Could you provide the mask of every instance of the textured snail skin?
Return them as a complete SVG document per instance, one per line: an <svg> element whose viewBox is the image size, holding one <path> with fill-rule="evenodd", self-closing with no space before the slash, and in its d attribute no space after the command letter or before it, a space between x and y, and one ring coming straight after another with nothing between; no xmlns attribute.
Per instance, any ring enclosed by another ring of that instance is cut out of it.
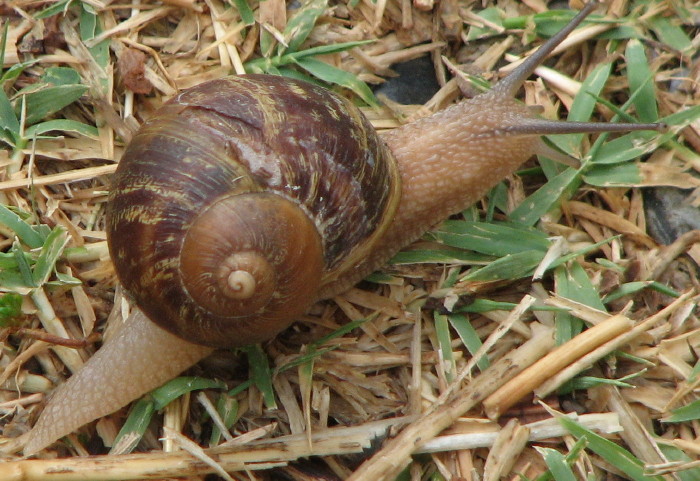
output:
<svg viewBox="0 0 700 481"><path fill-rule="evenodd" d="M41 417L31 433L34 433L24 450L26 454L37 452L47 445L73 431L83 424L113 412L124 406L124 398L134 399L144 394L144 386L151 386L145 392L161 385L174 377L212 352L212 348L188 343L185 349L183 340L165 331L147 319L138 309L134 309L123 327L112 342L121 349L100 349L80 371L80 375L74 375L57 390L53 399L60 399L62 402L51 402L45 407ZM114 373L127 382L105 382L105 373ZM138 353L139 362L133 363L134 353ZM148 377L144 379L144 371L148 371Z"/></svg>
<svg viewBox="0 0 700 481"><path fill-rule="evenodd" d="M467 207L544 146L539 135L556 133L622 131L659 128L654 124L587 124L538 120L529 108L515 101L513 96L532 71L593 8L590 3L572 22L488 92L419 121L386 133L375 147L377 153L360 155L373 168L378 158L384 156L388 166L379 172L370 197L356 197L364 209L378 205L382 208L365 216L353 209L349 218L338 217L343 209L323 207L333 189L341 192L341 197L332 199L336 206L346 206L354 185L364 183L344 174L345 185L325 178L297 165L285 174L292 179L303 172L311 177L285 192L286 182L278 182L272 189L285 207L289 201L297 202L316 228L341 240L353 236L360 244L333 246L321 235L307 234L312 268L306 273L300 289L311 283L318 293L296 303L286 312L287 318L264 323L262 330L245 323L241 331L232 330L224 342L184 326L184 341L163 329L178 332L177 307L157 308L152 297L172 297L165 281L188 285L179 269L193 259L176 260L173 254L153 258L149 252L152 246L172 243L179 227L161 234L151 228L163 219L154 202L190 206L200 194L183 192L183 185L215 182L216 190L214 206L229 202L225 190L233 187L248 196L258 195L260 177L275 179L282 172L267 167L257 171L266 175L248 175L257 163L226 167L235 174L221 177L218 153L209 163L214 171L205 182L191 172L171 174L174 185L155 184L141 174L117 174L115 192L124 199L124 210L112 217L112 255L122 282L151 319L165 329L158 328L137 311L127 321L138 329L123 329L117 338L105 344L83 369L59 387L34 428L23 452L31 455L88 422L113 411L167 381L214 350L191 343L192 338L211 346L246 344L274 336L314 301L341 293L388 260L396 252L449 215ZM261 118L273 122L272 131L279 131L289 121L267 99L251 110L263 113L232 127L218 128L222 122L221 111L231 105L230 96L240 94L224 86L247 84L256 91L253 97L266 99L266 93L253 84L259 83L292 91L292 97L282 96L282 102L297 106L319 96L332 103L329 117L308 112L295 116L307 125L317 120L317 134L303 128L295 143L300 144L311 138L332 146L358 134L331 134L328 128L342 109L365 132L366 120L336 97L295 81L252 76L225 79L186 91L154 117L163 123L147 122L132 143L135 149L148 149L148 158L169 152L150 143L160 133L187 147L181 158L187 161L193 149L251 154L249 144L235 144L221 137L227 129L264 128ZM180 122L186 114L181 106L208 94L212 99L207 108L215 111L214 119L205 123L214 138L198 139ZM243 292L248 290L249 273L235 270L203 277L196 285L208 298L219 279L234 279L233 286ZM137 248L130 240L134 228L140 237L151 239L151 247ZM219 323L221 312L211 322L194 313L197 329ZM161 267L156 271L134 264L143 255ZM140 293L137 280L156 287L151 294ZM131 227L132 233L120 238L119 230L137 219L142 219ZM358 144L375 144L373 133L368 131ZM202 230L206 231L222 223L217 215ZM237 179L231 186L216 185L222 178ZM361 232L342 233L342 225L360 228ZM161 201L154 201L150 194L167 191ZM252 152L257 160L269 157L268 152ZM226 123L238 115L232 111L224 115ZM368 222L374 229L364 230L357 222ZM322 186L324 195L306 195ZM164 131L163 125L180 127L173 132ZM267 277L263 275L253 285L261 287ZM189 220L176 219L181 226L193 223ZM314 253L314 244L321 244L323 251ZM197 241L192 243L195 249L204 249ZM121 258L132 259L120 267ZM294 193L299 188L306 194L299 196ZM234 223L246 223L235 215ZM132 189L126 179L139 185ZM256 303L251 309L254 315L259 307ZM135 257L129 252L141 249ZM212 261L224 265L230 261Z"/></svg>

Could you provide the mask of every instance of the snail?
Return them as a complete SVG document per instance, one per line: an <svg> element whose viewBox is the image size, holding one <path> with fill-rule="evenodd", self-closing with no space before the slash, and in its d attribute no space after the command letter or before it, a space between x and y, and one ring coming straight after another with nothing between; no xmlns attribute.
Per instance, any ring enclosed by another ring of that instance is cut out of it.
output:
<svg viewBox="0 0 700 481"><path fill-rule="evenodd" d="M103 346L82 369L57 389L28 437L24 453L33 454L90 421L114 411L179 374L217 348L238 346L265 341L284 329L315 302L342 292L382 265L398 251L440 221L470 205L536 153L548 151L540 137L545 134L624 131L661 128L659 124L576 123L539 119L532 109L515 101L514 95L539 64L596 6L590 2L573 20L491 90L435 114L380 135L350 102L320 87L292 79L265 75L232 76L203 83L176 95L148 120L130 142L115 173L107 210L107 231L111 255L120 281L137 306L118 335Z"/></svg>

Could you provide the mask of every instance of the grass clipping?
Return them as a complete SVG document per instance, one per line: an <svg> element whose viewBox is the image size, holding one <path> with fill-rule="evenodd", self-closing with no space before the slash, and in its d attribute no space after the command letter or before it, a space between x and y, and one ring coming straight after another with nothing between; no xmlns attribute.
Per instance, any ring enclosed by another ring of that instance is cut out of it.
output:
<svg viewBox="0 0 700 481"><path fill-rule="evenodd" d="M497 187L487 199L439 226L358 287L314 307L299 323L264 346L217 354L128 408L89 425L29 461L19 458L24 435L42 408L44 396L95 352L99 332L108 337L126 309L106 249L102 215L111 172L133 132L160 104L179 90L233 72L291 73L318 80L368 106L377 103L368 86L389 77L394 63L430 54L442 87L423 107L384 102L384 107L365 109L375 126L383 130L440 109L471 88L467 72L494 79L569 18L567 12L549 12L541 2L493 2L363 1L332 5L314 0L290 8L281 1L223 3L193 0L110 5L103 1L40 3L19 0L2 5L4 41L0 197L0 275L2 338L0 407L3 411L0 480L203 478L212 472L223 479L344 479L357 480L430 479L599 479L608 474L637 480L700 479L696 424L700 326L696 314L700 234L692 230L665 247L649 236L641 187L655 185L697 189L700 93L689 60L697 56L697 27L692 23L693 2L612 2L597 9L608 21L592 22L573 33L564 48L524 89L526 103L541 106L544 116L610 120L630 110L643 122L662 120L670 126L668 133L623 135L613 139L565 135L549 139L553 146L587 160L568 169L542 158Z"/></svg>

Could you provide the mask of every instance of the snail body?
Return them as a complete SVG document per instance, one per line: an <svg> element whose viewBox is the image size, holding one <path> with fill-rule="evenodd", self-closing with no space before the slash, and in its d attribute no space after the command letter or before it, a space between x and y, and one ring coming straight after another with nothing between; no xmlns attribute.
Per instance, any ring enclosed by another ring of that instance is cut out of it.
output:
<svg viewBox="0 0 700 481"><path fill-rule="evenodd" d="M107 228L110 250L119 279L138 305L120 332L57 391L29 435L24 454L34 453L89 421L109 413L172 378L219 347L235 347L268 339L289 325L314 302L345 291L444 218L469 206L533 155L546 149L539 136L554 133L623 131L658 128L657 124L612 124L560 122L540 119L513 97L525 79L594 7L589 3L578 16L490 91L380 136L353 105L322 88L294 80L262 75L230 77L201 84L178 95L154 115L132 140L119 165L109 203ZM145 350L149 351L145 362L137 358Z"/></svg>

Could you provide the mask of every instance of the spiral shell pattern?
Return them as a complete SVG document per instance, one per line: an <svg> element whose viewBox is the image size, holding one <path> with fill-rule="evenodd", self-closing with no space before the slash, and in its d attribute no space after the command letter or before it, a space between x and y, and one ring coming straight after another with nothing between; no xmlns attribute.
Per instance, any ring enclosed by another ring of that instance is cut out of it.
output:
<svg viewBox="0 0 700 481"><path fill-rule="evenodd" d="M318 298L318 289L358 263L381 236L395 212L401 191L395 160L363 115L348 101L320 87L287 78L262 75L226 77L188 89L167 103L140 129L124 153L116 173L107 212L108 239L117 274L126 290L150 319L171 332L193 342L216 347L240 346L270 338L290 324Z"/></svg>

